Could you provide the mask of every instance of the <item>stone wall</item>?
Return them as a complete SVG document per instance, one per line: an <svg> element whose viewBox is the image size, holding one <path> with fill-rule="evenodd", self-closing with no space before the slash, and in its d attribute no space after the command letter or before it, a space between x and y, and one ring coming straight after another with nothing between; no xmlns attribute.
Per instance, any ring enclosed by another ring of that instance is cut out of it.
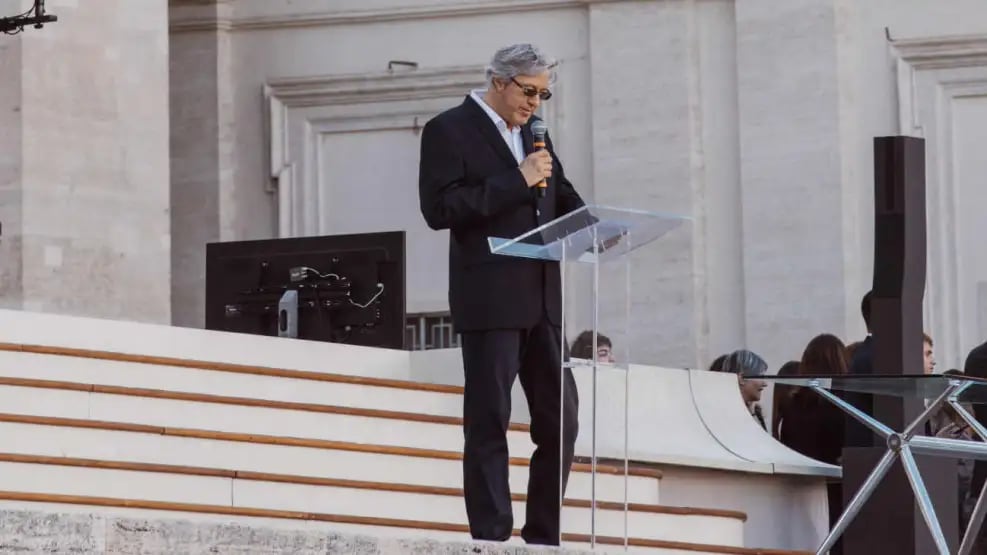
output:
<svg viewBox="0 0 987 555"><path fill-rule="evenodd" d="M12 112L19 114L12 127L5 126L0 173L3 178L0 213L19 213L3 231L3 266L21 277L10 281L13 289L4 286L3 306L67 314L80 314L154 322L170 322L168 115L168 58L166 1L162 0L108 0L94 3L48 2L48 8L60 21L15 37L0 37L0 67L5 72L0 88L4 124Z"/></svg>
<svg viewBox="0 0 987 555"><path fill-rule="evenodd" d="M20 306L22 297L22 247L21 231L22 225L22 192L21 188L22 166L22 91L21 83L22 53L21 37L0 35L0 122L0 129L5 130L0 135L0 227L0 307L11 308Z"/></svg>
<svg viewBox="0 0 987 555"><path fill-rule="evenodd" d="M533 40L562 60L556 96L546 107L555 141L572 180L588 200L686 214L693 222L634 257L635 320L629 342L636 362L673 366L703 366L718 354L744 345L764 354L773 367L799 356L809 338L828 331L851 341L864 335L857 304L871 282L872 137L903 133L928 139L929 275L925 317L943 367L959 366L966 352L987 335L980 293L987 271L977 246L987 227L972 207L982 203L976 145L981 143L987 49L987 7L979 0L957 0L944 7L917 0L794 0L779 8L774 0L554 0L467 2L392 0L272 3L260 0L108 0L100 3L48 2L61 21L16 37L0 36L0 121L6 130L0 141L0 302L3 306L200 326L204 317L204 246L208 242L405 228L413 238L409 311L444 310L444 234L426 232L413 207L416 134L426 116L455 103L467 92L466 69L480 71L493 50L507 42ZM396 59L416 62L423 81L396 94L389 79L413 84L415 70L387 65ZM396 201L364 218L367 188ZM616 328L620 313L604 311L604 327ZM587 319L585 307L573 313L574 321Z"/></svg>

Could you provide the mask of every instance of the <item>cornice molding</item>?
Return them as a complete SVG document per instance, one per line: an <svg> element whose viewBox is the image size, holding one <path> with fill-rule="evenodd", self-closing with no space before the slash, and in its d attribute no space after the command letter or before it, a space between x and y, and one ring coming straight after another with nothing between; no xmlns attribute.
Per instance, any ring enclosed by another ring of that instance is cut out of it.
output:
<svg viewBox="0 0 987 555"><path fill-rule="evenodd" d="M920 38L896 40L891 43L897 57L915 69L933 69L984 65L987 61L987 35L965 35L955 36Z"/></svg>
<svg viewBox="0 0 987 555"><path fill-rule="evenodd" d="M424 99L451 96L465 95L469 90L484 85L484 66L456 66L440 68L425 68L408 71L369 73L277 79L269 81L265 86L265 95L289 107L320 106Z"/></svg>
<svg viewBox="0 0 987 555"><path fill-rule="evenodd" d="M428 4L405 7L362 10L346 10L299 14L283 14L255 17L199 18L177 17L170 22L170 32L186 32L228 30L254 30L362 24L457 17L475 16L582 8L592 5L631 1L627 0L484 0L471 2Z"/></svg>

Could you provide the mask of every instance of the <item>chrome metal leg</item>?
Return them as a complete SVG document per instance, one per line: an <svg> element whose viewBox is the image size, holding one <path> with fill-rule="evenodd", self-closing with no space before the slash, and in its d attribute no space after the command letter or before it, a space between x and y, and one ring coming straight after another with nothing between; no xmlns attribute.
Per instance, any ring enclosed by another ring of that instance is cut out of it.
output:
<svg viewBox="0 0 987 555"><path fill-rule="evenodd" d="M624 466L623 470L624 474L624 499L623 516L624 534L623 543L624 551L627 551L629 547L629 416L630 366L628 362L625 374L624 423ZM625 338L630 336L625 335Z"/></svg>
<svg viewBox="0 0 987 555"><path fill-rule="evenodd" d="M880 482L887 473L898 455L893 450L888 450L881 459L864 482L819 548L816 552L817 555L826 555L857 515Z"/></svg>
<svg viewBox="0 0 987 555"><path fill-rule="evenodd" d="M976 543L987 512L987 481L981 490L965 532L957 555L969 555ZM950 404L953 408L976 433L983 441L987 441L987 429L978 421L960 404L954 399L950 399Z"/></svg>
<svg viewBox="0 0 987 555"><path fill-rule="evenodd" d="M566 266L568 262L566 255L566 241L561 241L562 252L559 265L560 271L561 295L560 350L560 363L559 420L559 466L558 483L559 489L558 508L558 522L559 528L558 545L562 545L562 540L564 497L563 483L565 458L564 453L565 443L564 439L565 429L565 377L567 344L566 311L565 305L566 299Z"/></svg>
<svg viewBox="0 0 987 555"><path fill-rule="evenodd" d="M983 441L987 442L987 429L972 415L960 404L954 400L950 400L950 405L977 434Z"/></svg>
<svg viewBox="0 0 987 555"><path fill-rule="evenodd" d="M624 533L624 551L628 551L629 547L629 422L631 358L631 329L630 325L631 309L632 274L631 257L626 255L623 257L625 268L625 296L624 319L625 367L624 428ZM625 231L624 236L626 252L633 248L632 240L630 231Z"/></svg>
<svg viewBox="0 0 987 555"><path fill-rule="evenodd" d="M593 226L593 248L594 260L592 268L593 272L592 281L593 293L592 298L593 302L592 313L593 317L592 338L592 379L591 428L591 499L590 522L590 548L595 550L596 544L596 487L597 465L597 403L598 355L599 299L599 265L600 243L598 235L598 228Z"/></svg>
<svg viewBox="0 0 987 555"><path fill-rule="evenodd" d="M911 485L918 505L925 521L941 555L949 555L949 549L944 535L927 490L909 447L905 445L901 449L899 454L907 477Z"/></svg>
<svg viewBox="0 0 987 555"><path fill-rule="evenodd" d="M902 435L909 439L914 435L915 431L921 424L925 423L932 414L942 406L947 399L954 395L959 386L957 385L949 385L943 393L932 402L926 408L916 419L912 421L904 431Z"/></svg>
<svg viewBox="0 0 987 555"><path fill-rule="evenodd" d="M958 553L958 555L969 555L977 541L984 518L987 513L987 500L984 499L987 494L987 482L985 482L977 501L961 543Z"/></svg>
<svg viewBox="0 0 987 555"><path fill-rule="evenodd" d="M896 433L891 429L837 396L828 390L820 386L811 386L811 389L831 402L872 430L876 434L886 440L890 436Z"/></svg>

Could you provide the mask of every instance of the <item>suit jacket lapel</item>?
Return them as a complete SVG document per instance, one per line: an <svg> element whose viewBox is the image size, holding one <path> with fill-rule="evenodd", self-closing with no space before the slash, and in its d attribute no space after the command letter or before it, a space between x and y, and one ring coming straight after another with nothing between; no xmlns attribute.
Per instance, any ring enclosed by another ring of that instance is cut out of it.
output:
<svg viewBox="0 0 987 555"><path fill-rule="evenodd" d="M486 139L494 148L505 162L516 168L517 162L496 126L481 106L480 106L469 96L467 96L464 104L468 106L475 122Z"/></svg>

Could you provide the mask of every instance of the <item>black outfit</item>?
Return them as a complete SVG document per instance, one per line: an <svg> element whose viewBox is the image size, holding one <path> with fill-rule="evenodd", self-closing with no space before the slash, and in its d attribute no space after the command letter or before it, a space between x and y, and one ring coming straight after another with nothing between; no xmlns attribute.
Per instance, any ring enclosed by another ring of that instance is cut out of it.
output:
<svg viewBox="0 0 987 555"><path fill-rule="evenodd" d="M790 448L808 457L830 464L840 466L844 437L845 423L843 411L811 390L800 387L794 394L787 405L781 425L780 441ZM830 528L834 526L842 512L842 481L838 479L827 481L827 491ZM830 551L831 555L842 555L842 537Z"/></svg>
<svg viewBox="0 0 987 555"><path fill-rule="evenodd" d="M811 390L800 387L792 397L788 404L781 424L780 441L790 448L810 458L833 465L839 465L844 441L844 424L843 411Z"/></svg>
<svg viewBox="0 0 987 555"><path fill-rule="evenodd" d="M847 414L844 416L845 442L845 447L869 447L875 445L876 438L872 431L863 424ZM855 351L848 371L849 375L866 375L873 374L873 337L869 335ZM835 393L846 401L867 414L873 416L873 395L846 391Z"/></svg>
<svg viewBox="0 0 987 555"><path fill-rule="evenodd" d="M462 335L462 350L465 372L464 421L464 489L471 534L475 539L506 540L512 533L513 519L508 478L508 453L506 435L510 414L510 390L519 375L531 412L531 436L536 448L531 460L526 517L521 536L529 543L557 545L559 538L559 418L560 376L565 378L563 484L567 481L577 430L577 395L571 371L559 372L562 358L560 270L557 263L491 254L487 237L512 238L584 205L566 177L548 137L545 146L555 159L545 198L538 198L534 188L529 188L509 147L484 109L468 96L462 104L429 120L422 132L419 188L421 211L431 229L450 229L449 299L454 326ZM525 154L534 151L530 122L521 128Z"/></svg>
<svg viewBox="0 0 987 555"><path fill-rule="evenodd" d="M985 343L973 349L969 354L965 362L964 373L970 376L981 378L987 378L987 341ZM987 462L981 461L976 461L971 482L971 494L978 497L987 477ZM974 407L974 415L981 424L987 425L987 405L977 404ZM987 534L987 526L981 529L981 535Z"/></svg>

